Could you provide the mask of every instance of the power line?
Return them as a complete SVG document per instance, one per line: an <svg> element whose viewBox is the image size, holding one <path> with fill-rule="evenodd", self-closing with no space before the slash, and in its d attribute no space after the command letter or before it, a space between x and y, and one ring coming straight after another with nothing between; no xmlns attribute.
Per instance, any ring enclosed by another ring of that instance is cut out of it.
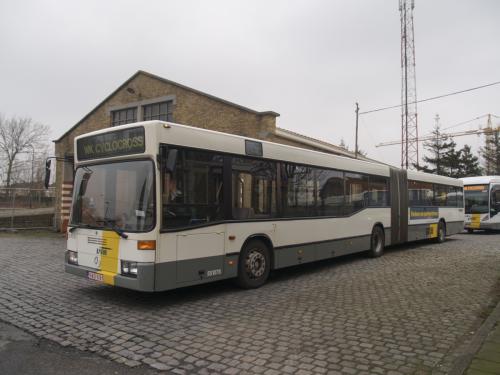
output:
<svg viewBox="0 0 500 375"><path fill-rule="evenodd" d="M472 119L455 124L444 128L441 130L447 130L453 128L470 123L488 116L490 115L491 117L500 118L500 117L493 114L484 114L486 115L479 116Z"/></svg>
<svg viewBox="0 0 500 375"><path fill-rule="evenodd" d="M500 84L500 81L495 82L479 86L463 90L453 92L424 99L418 100L407 104L413 104L425 102L447 97L464 93L484 88ZM375 109L369 111L359 112L359 115L367 114L392 109L399 108L403 105L402 104L396 105Z"/></svg>

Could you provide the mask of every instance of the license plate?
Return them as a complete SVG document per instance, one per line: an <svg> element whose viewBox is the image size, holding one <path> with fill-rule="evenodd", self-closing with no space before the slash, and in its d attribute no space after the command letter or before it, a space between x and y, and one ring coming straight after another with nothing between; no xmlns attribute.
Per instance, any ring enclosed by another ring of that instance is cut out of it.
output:
<svg viewBox="0 0 500 375"><path fill-rule="evenodd" d="M104 275L93 272L88 271L87 274L87 278L96 281L103 282L103 276Z"/></svg>

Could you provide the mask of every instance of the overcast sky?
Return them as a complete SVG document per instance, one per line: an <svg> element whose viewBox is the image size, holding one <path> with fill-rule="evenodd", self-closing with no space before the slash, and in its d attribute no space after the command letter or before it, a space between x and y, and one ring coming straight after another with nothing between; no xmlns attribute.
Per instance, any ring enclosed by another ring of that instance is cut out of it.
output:
<svg viewBox="0 0 500 375"><path fill-rule="evenodd" d="M383 0L225 1L117 1L35 1L0 1L0 113L30 117L51 127L53 139L60 136L135 72L141 69L257 110L272 110L279 113L278 126L338 144L342 138L353 148L354 142L354 103L358 100L362 111L400 103L400 30L398 0ZM500 80L500 0L416 0L414 13L417 72L417 97L421 99ZM419 132L424 135L431 130L437 112L444 128L488 113L500 115L500 85L418 106ZM371 157L396 165L400 164L399 146L375 148L375 144L400 138L400 111L396 109L363 116L360 121L360 146ZM466 142L477 148L478 136L456 138L460 145ZM472 129L485 124L484 119L452 130Z"/></svg>

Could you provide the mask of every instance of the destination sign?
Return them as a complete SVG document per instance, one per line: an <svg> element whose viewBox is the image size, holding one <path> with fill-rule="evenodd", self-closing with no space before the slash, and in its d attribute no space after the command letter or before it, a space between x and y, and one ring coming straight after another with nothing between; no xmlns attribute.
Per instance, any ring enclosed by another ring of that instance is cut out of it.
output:
<svg viewBox="0 0 500 375"><path fill-rule="evenodd" d="M82 138L77 140L77 154L78 160L84 160L118 156L132 154L143 153L145 150L145 135L143 126L131 128Z"/></svg>
<svg viewBox="0 0 500 375"><path fill-rule="evenodd" d="M470 185L468 186L464 186L464 190L467 191L485 191L488 189L488 185Z"/></svg>

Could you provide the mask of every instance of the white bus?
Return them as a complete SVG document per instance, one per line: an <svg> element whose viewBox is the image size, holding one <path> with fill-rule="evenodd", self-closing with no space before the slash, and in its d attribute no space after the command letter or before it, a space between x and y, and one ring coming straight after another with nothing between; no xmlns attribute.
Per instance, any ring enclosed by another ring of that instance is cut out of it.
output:
<svg viewBox="0 0 500 375"><path fill-rule="evenodd" d="M73 199L68 235L65 268L68 272L108 284L143 291L160 291L234 277L243 288L255 288L265 283L271 270L364 251L375 257L382 255L385 246L428 238L443 242L446 236L463 230L462 182L455 179L397 169L384 165L166 122L152 121L119 126L82 135L75 139L75 173Z"/></svg>
<svg viewBox="0 0 500 375"><path fill-rule="evenodd" d="M500 176L480 176L474 177L461 178L464 184L465 202L465 228L470 233L477 229L484 230L500 230Z"/></svg>

